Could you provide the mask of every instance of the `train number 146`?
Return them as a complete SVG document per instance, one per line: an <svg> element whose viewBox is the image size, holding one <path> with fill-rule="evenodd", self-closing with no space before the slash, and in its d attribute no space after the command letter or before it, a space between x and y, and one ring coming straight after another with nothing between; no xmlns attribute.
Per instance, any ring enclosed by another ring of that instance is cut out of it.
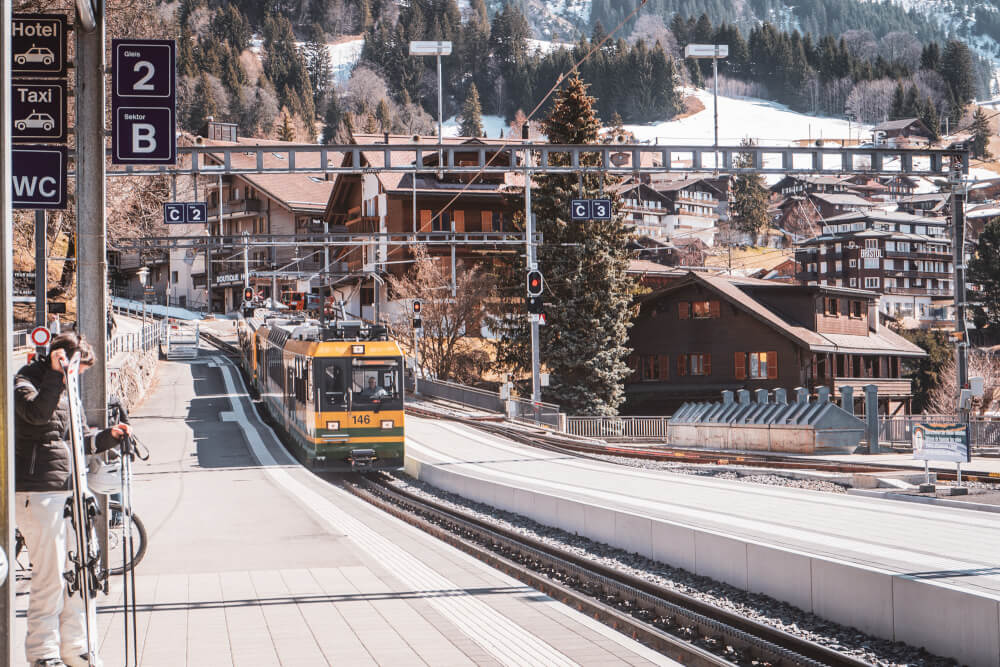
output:
<svg viewBox="0 0 1000 667"><path fill-rule="evenodd" d="M353 424L370 424L370 415L352 415Z"/></svg>

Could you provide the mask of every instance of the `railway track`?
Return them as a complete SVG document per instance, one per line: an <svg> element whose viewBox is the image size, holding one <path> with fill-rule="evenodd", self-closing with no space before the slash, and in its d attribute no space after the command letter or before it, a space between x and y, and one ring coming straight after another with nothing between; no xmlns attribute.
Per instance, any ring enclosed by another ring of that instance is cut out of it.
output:
<svg viewBox="0 0 1000 667"><path fill-rule="evenodd" d="M853 667L868 664L821 645L711 605L689 595L660 586L495 525L393 486L382 474L357 475L347 481L347 489L363 499L551 596L589 615L686 665L787 665Z"/></svg>
<svg viewBox="0 0 1000 667"><path fill-rule="evenodd" d="M458 421L481 430L512 439L527 445L553 452L593 458L609 456L693 464L736 465L776 469L812 470L826 472L857 473L875 473L901 470L898 466L879 463L853 463L821 461L776 455L767 456L732 452L692 449L664 446L636 447L593 442L549 433L518 428L502 422L491 422L446 415L408 406L407 411L422 417ZM1000 485L1000 473L993 473L963 469L962 480ZM930 471L936 473L939 480L954 481L958 478L953 469L930 467Z"/></svg>

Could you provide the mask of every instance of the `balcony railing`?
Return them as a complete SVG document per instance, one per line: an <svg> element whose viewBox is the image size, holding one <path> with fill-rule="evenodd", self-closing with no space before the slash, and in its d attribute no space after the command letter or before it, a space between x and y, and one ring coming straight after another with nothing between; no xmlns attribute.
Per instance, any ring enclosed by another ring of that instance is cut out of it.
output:
<svg viewBox="0 0 1000 667"><path fill-rule="evenodd" d="M240 200L232 200L223 204L222 209L223 216L233 216L242 214L260 212L262 209L262 202L257 199L242 199ZM218 220L219 214L219 206L208 206L208 220Z"/></svg>
<svg viewBox="0 0 1000 667"><path fill-rule="evenodd" d="M884 293L889 294L917 296L949 296L953 293L951 289L912 287L886 287L883 289Z"/></svg>
<svg viewBox="0 0 1000 667"><path fill-rule="evenodd" d="M839 395L840 388L849 387L854 389L856 395L862 394L864 385L873 384L877 386L879 395L884 396L910 396L912 393L911 380L907 378L875 378L865 377L861 378L847 377L834 377L834 390Z"/></svg>

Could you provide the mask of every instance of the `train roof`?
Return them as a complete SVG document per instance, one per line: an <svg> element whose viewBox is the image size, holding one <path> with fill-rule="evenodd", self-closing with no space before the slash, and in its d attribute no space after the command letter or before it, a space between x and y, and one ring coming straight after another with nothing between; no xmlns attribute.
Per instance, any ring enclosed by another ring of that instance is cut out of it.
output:
<svg viewBox="0 0 1000 667"><path fill-rule="evenodd" d="M350 344L369 343L366 347L369 354L386 355L397 355L402 354L397 344L389 339L387 327L358 320L338 320L324 325L319 320L259 309L245 322L254 332L264 328L268 340L279 347L295 347L298 351L315 356L338 356L352 354Z"/></svg>

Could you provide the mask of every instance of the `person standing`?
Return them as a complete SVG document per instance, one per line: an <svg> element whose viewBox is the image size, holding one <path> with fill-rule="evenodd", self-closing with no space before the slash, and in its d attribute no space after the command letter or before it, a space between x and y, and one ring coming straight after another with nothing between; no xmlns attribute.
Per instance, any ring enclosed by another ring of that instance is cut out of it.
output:
<svg viewBox="0 0 1000 667"><path fill-rule="evenodd" d="M58 314L54 313L49 313L48 318L48 328L52 337L60 334L61 325Z"/></svg>
<svg viewBox="0 0 1000 667"><path fill-rule="evenodd" d="M32 570L27 616L26 657L32 667L84 667L88 666L85 608L79 592L70 596L63 573L70 569L67 550L74 550L71 523L64 513L73 489L73 467L69 442L70 418L62 362L79 352L81 374L95 362L93 348L81 337L72 332L56 336L52 341L48 358L40 357L20 369L14 379L15 409L15 510L17 523L31 556ZM119 423L105 430L90 429L85 436L85 454L94 454L114 448L131 429L128 425Z"/></svg>

